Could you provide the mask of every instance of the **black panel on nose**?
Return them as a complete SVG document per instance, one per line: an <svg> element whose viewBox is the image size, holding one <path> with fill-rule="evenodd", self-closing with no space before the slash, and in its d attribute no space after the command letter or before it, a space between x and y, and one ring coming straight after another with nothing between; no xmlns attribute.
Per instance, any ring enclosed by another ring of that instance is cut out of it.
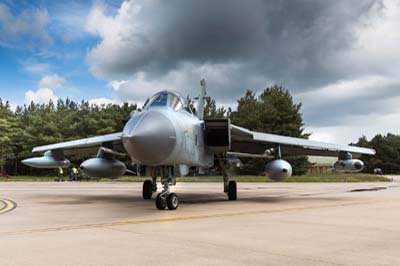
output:
<svg viewBox="0 0 400 266"><path fill-rule="evenodd" d="M357 161L357 163L356 161L354 165L355 169L360 170L363 168L363 163L359 161Z"/></svg>
<svg viewBox="0 0 400 266"><path fill-rule="evenodd" d="M144 113L144 117L138 121L137 125L133 128L129 135L124 131L123 143L125 148L131 157L142 164L155 165L165 160L172 152L176 143L176 134L174 126L168 118L162 113L155 111L149 111Z"/></svg>

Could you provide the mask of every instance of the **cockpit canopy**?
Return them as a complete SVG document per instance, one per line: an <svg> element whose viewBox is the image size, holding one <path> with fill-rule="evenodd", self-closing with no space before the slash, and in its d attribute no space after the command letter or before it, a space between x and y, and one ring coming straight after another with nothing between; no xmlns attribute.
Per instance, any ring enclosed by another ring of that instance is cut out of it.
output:
<svg viewBox="0 0 400 266"><path fill-rule="evenodd" d="M177 111L182 110L186 110L190 112L192 112L191 111L185 99L179 95L175 93L168 91L162 91L152 96L146 105L145 108L161 107L167 107Z"/></svg>

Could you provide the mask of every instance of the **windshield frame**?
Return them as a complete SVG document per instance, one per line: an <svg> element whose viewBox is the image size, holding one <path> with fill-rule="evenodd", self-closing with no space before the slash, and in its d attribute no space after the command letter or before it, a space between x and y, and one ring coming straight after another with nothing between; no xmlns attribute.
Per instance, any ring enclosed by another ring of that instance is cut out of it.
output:
<svg viewBox="0 0 400 266"><path fill-rule="evenodd" d="M174 92L168 91L161 91L152 96L148 101L144 108L145 109L164 107L177 111L183 111L187 112L191 114L193 113L191 109L191 108L188 107L188 103L187 102L183 97L178 94Z"/></svg>

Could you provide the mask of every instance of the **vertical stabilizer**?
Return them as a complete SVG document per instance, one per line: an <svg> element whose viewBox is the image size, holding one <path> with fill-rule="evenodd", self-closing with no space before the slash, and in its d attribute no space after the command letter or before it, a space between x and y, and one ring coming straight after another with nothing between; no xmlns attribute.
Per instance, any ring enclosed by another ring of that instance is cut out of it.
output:
<svg viewBox="0 0 400 266"><path fill-rule="evenodd" d="M198 100L196 109L196 113L199 118L199 119L203 120L204 114L204 108L206 96L206 83L204 79L203 78L200 82L201 87L200 89L200 93L198 97Z"/></svg>

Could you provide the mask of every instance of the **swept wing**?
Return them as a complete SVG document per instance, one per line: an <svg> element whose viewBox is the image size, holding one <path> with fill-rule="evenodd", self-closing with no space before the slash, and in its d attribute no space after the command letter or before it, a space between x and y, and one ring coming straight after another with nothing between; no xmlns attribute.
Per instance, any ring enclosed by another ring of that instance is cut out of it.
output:
<svg viewBox="0 0 400 266"><path fill-rule="evenodd" d="M92 137L81 139L58 143L46 145L42 146L34 147L32 151L35 152L44 152L50 150L63 150L65 155L81 154L92 153L97 153L100 146L103 146L119 152L125 152L122 143L122 132L115 133L104 135Z"/></svg>
<svg viewBox="0 0 400 266"><path fill-rule="evenodd" d="M258 132L249 130L235 125L231 125L231 151L246 154L257 154L261 155L266 153L270 149L272 149L279 145L283 155L304 155L327 156L332 156L330 157L338 156L340 152L350 152L354 158L359 158L362 154L375 155L375 150L367 148L321 142L298 138Z"/></svg>

